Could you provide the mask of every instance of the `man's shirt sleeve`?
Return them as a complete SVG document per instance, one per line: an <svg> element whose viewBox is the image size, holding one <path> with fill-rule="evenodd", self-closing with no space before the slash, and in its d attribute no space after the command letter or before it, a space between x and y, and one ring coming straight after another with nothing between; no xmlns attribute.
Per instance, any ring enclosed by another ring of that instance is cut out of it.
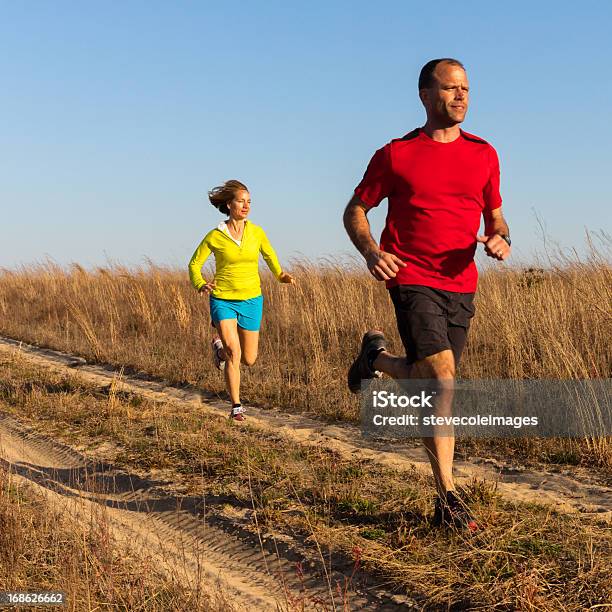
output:
<svg viewBox="0 0 612 612"><path fill-rule="evenodd" d="M489 147L489 179L486 184L483 191L485 210L493 210L499 208L502 204L502 199L500 193L500 170L498 157L494 147Z"/></svg>
<svg viewBox="0 0 612 612"><path fill-rule="evenodd" d="M368 208L378 206L382 200L386 198L391 194L392 186L392 170L390 153L391 146L390 143L375 152L369 163L362 180L356 188L355 193Z"/></svg>

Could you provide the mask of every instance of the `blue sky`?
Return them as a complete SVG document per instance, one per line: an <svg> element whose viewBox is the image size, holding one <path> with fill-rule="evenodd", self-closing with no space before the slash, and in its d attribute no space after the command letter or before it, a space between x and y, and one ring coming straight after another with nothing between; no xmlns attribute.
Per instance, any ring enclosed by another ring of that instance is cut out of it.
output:
<svg viewBox="0 0 612 612"><path fill-rule="evenodd" d="M472 92L471 107L464 128L489 140L500 153L503 196L517 257L526 260L540 247L537 214L551 237L567 247L584 245L584 228L611 231L612 91L612 5L608 2L561 3L557 2L309 2L67 2L0 2L0 71L2 75L0 175L2 210L0 266L7 267L52 258L61 264L76 261L88 267L109 261L140 265L146 257L161 264L184 266L204 233L221 219L206 198L207 189L231 177L249 185L253 199L252 220L265 228L283 261L299 253L313 257L352 251L341 224L341 212L375 148L423 123L424 115L415 89L419 68L432 57L455 56L466 64ZM384 203L371 217L376 239L380 235L386 208Z"/></svg>

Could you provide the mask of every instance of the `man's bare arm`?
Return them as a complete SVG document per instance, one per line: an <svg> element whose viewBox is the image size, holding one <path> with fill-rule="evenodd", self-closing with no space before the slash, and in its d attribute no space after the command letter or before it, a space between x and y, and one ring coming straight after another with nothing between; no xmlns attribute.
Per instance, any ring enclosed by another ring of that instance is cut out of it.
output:
<svg viewBox="0 0 612 612"><path fill-rule="evenodd" d="M352 242L365 259L370 253L378 251L378 246L371 235L370 226L367 216L367 207L360 199L357 195L353 195L345 209L343 217L344 226Z"/></svg>
<svg viewBox="0 0 612 612"><path fill-rule="evenodd" d="M394 255L381 251L371 235L370 226L367 216L368 207L362 202L358 196L354 195L346 206L343 217L344 226L352 242L363 256L372 275L379 280L388 280L395 277L400 268L407 265Z"/></svg>
<svg viewBox="0 0 612 612"><path fill-rule="evenodd" d="M485 216L485 232L488 236L492 236L495 234L506 235L510 234L508 225L503 215L502 209L500 206L499 208L492 210L489 214Z"/></svg>
<svg viewBox="0 0 612 612"><path fill-rule="evenodd" d="M501 207L500 207L489 212L485 217L485 236L478 236L477 241L485 244L485 253L489 256L499 260L505 260L510 254L511 248L505 240L500 236L509 236L509 228L507 223L504 218Z"/></svg>

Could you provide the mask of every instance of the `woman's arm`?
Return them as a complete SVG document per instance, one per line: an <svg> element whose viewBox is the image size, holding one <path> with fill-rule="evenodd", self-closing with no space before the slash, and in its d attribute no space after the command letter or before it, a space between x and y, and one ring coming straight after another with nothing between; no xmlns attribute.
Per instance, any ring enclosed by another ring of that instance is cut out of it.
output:
<svg viewBox="0 0 612 612"><path fill-rule="evenodd" d="M205 237L195 251L189 263L189 275L192 284L198 291L207 284L201 273L201 269L204 263L211 253L211 250Z"/></svg>
<svg viewBox="0 0 612 612"><path fill-rule="evenodd" d="M283 273L276 254L272 246L265 233L262 228L261 233L260 252L269 268L276 278L280 280Z"/></svg>

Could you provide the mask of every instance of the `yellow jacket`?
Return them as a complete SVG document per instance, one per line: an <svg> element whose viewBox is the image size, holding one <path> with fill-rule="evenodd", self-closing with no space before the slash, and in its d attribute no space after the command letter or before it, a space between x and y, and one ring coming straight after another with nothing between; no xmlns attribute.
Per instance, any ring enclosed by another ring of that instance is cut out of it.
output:
<svg viewBox="0 0 612 612"><path fill-rule="evenodd" d="M189 271L191 282L198 291L206 284L201 273L201 267L212 252L215 256L216 270L214 279L217 287L212 292L213 296L221 299L242 300L253 298L261 294L260 280L258 270L260 252L272 272L278 279L282 272L277 256L262 228L246 220L242 238L239 245L227 234L219 228L212 229L204 238L194 253L189 263Z"/></svg>

